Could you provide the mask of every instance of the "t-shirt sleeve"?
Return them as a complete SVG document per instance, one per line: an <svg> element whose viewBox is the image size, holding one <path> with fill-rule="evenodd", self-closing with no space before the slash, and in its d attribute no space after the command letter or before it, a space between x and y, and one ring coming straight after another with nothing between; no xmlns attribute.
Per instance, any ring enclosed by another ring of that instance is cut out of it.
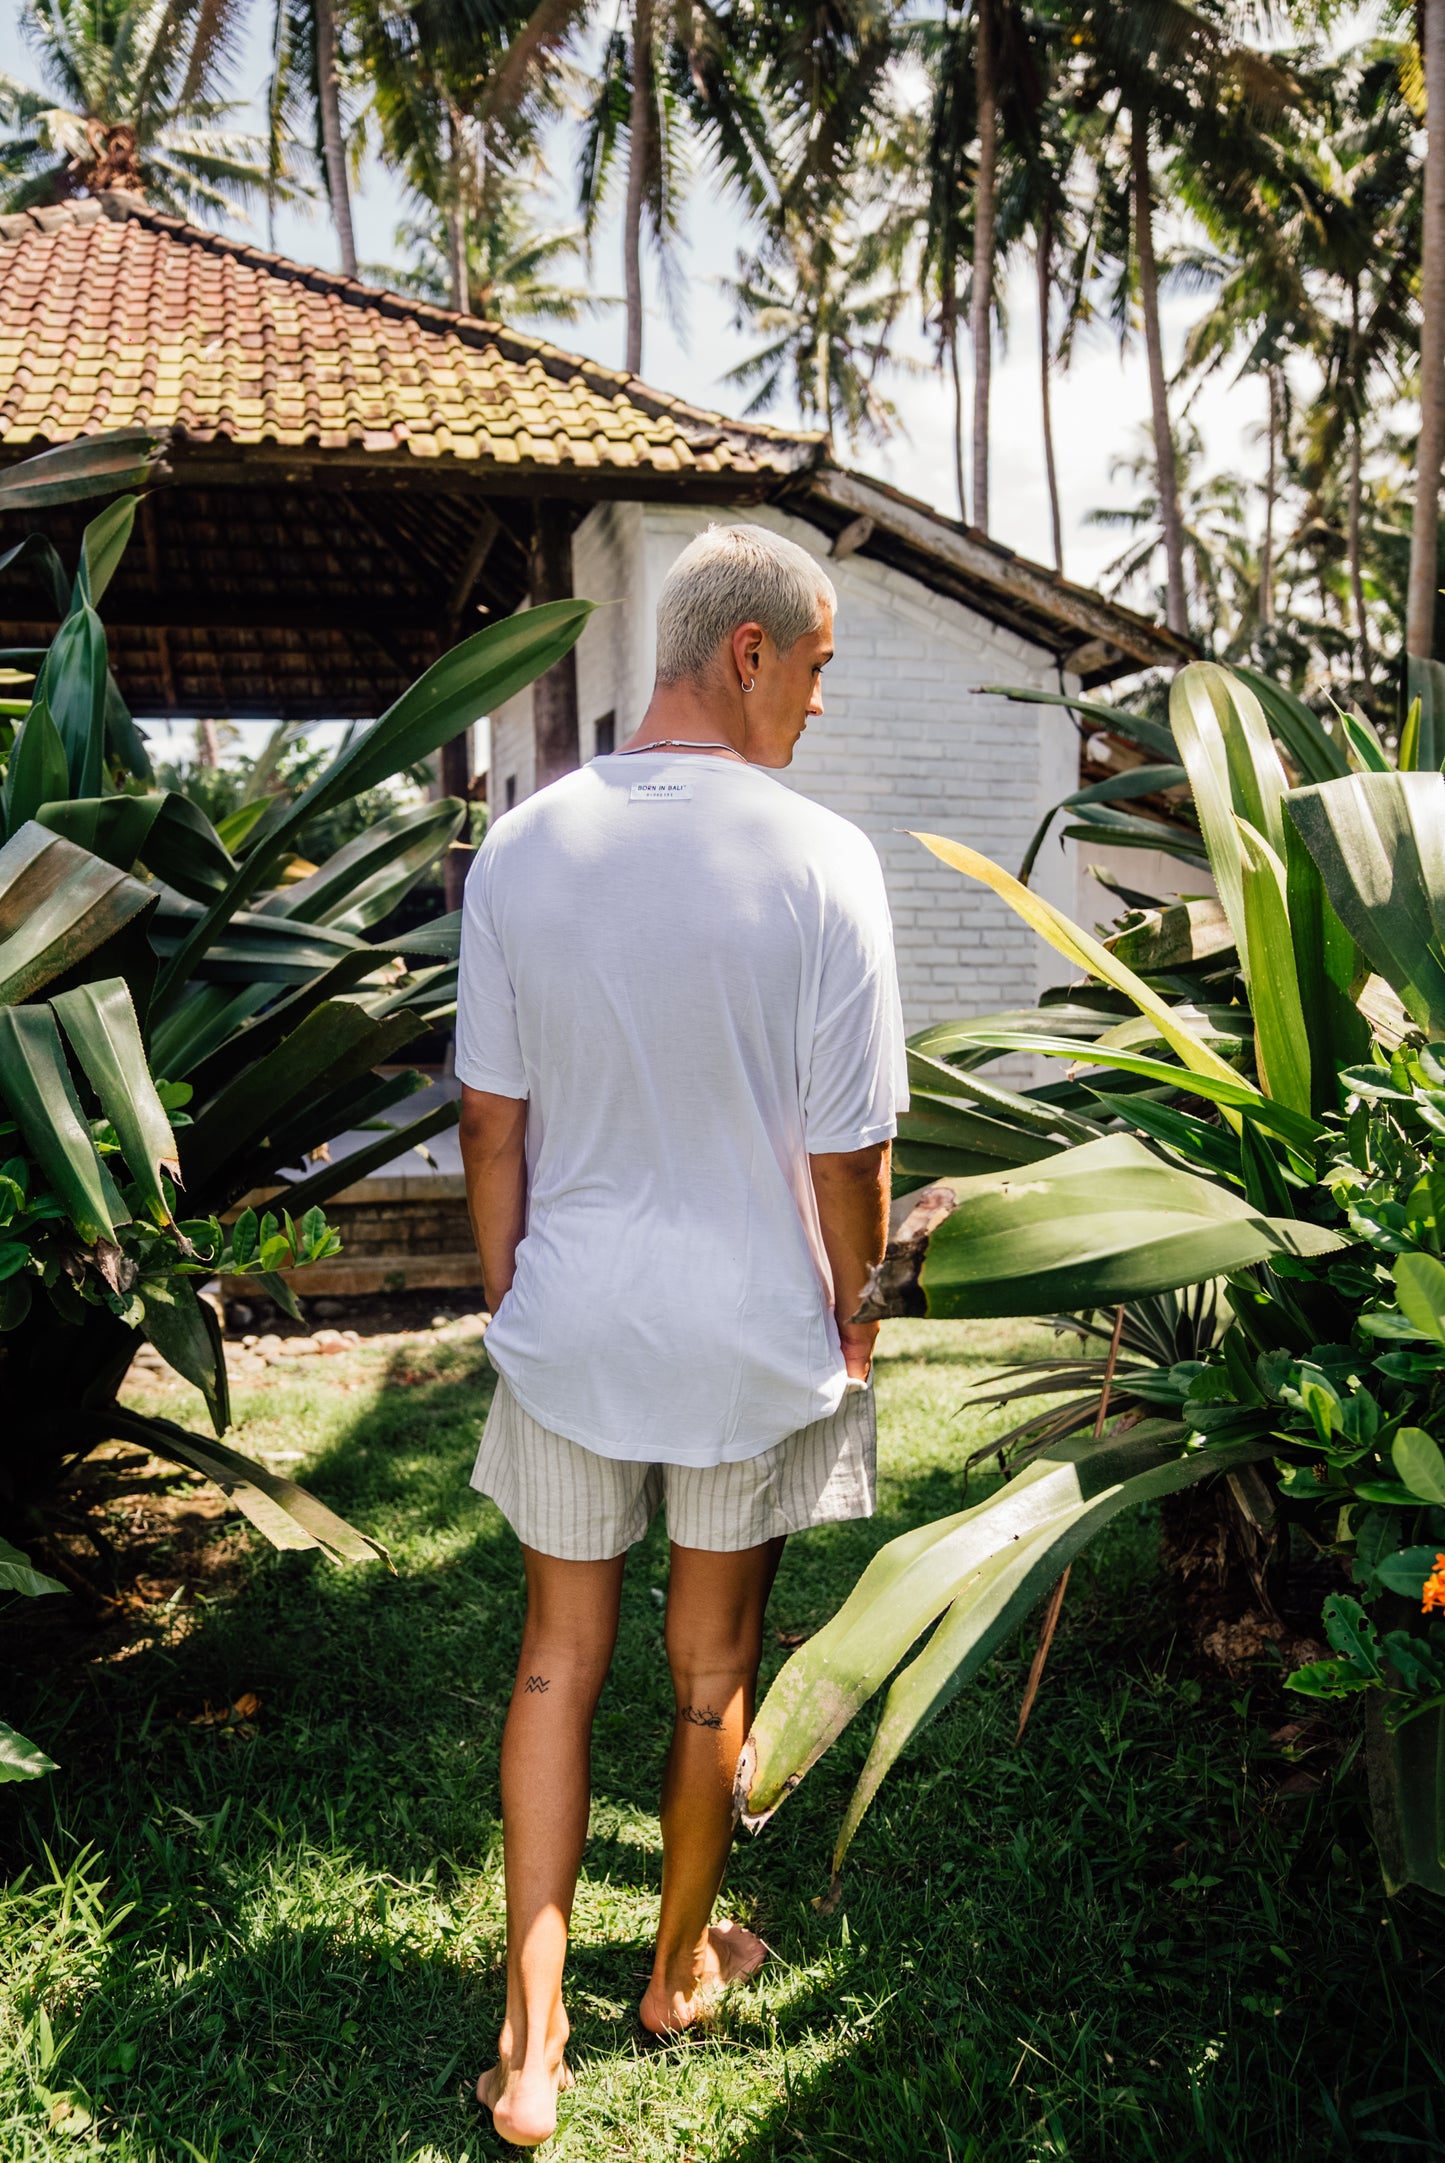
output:
<svg viewBox="0 0 1445 2163"><path fill-rule="evenodd" d="M810 1154L839 1153L875 1145L895 1136L898 1115L908 1107L907 1059L891 923L880 865L870 844L855 873L825 915L817 1014L804 1101L805 1143Z"/></svg>
<svg viewBox="0 0 1445 2163"><path fill-rule="evenodd" d="M493 1094L524 1100L530 1093L519 1038L516 996L493 917L494 859L485 843L473 864L464 889L455 1040L455 1072L464 1085Z"/></svg>

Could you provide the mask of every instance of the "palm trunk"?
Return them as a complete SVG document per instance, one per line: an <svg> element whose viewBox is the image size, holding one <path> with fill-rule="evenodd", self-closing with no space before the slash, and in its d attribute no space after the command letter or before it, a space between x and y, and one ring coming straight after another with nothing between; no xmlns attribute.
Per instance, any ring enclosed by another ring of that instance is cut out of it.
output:
<svg viewBox="0 0 1445 2163"><path fill-rule="evenodd" d="M1274 622L1273 578L1274 574L1274 519L1278 482L1277 469L1279 410L1277 371L1272 364L1267 370L1268 416L1267 425L1267 443L1268 447L1265 495L1264 527L1260 555L1259 598L1259 618L1261 627L1272 627Z"/></svg>
<svg viewBox="0 0 1445 2163"><path fill-rule="evenodd" d="M1177 468L1169 414L1159 315L1158 276L1152 234L1152 195L1149 166L1149 127L1146 113L1133 114L1133 160L1135 240L1149 374L1159 509L1166 559L1166 619L1170 629L1185 636L1189 632L1184 573L1183 527L1178 496Z"/></svg>
<svg viewBox="0 0 1445 2163"><path fill-rule="evenodd" d="M960 520L967 525L968 519L964 454L964 411L959 359L957 314L951 316L948 347L953 388L954 424L953 428L955 473Z"/></svg>
<svg viewBox="0 0 1445 2163"><path fill-rule="evenodd" d="M974 524L985 533L989 525L989 411L991 384L991 322L996 226L998 110L996 82L995 29L992 0L976 0L975 71L979 135L979 150L974 209L973 279L970 328L974 355L973 416Z"/></svg>
<svg viewBox="0 0 1445 2163"><path fill-rule="evenodd" d="M1433 653L1438 576L1438 524L1441 465L1445 454L1445 0L1421 0L1423 69L1426 95L1427 143L1425 162L1421 270L1420 425L1408 592L1406 651L1425 658Z"/></svg>
<svg viewBox="0 0 1445 2163"><path fill-rule="evenodd" d="M462 118L455 109L449 107L447 119L448 134L446 179L447 195L446 217L449 297L452 310L463 314L471 312L467 255L467 192L465 169L465 132Z"/></svg>
<svg viewBox="0 0 1445 2163"><path fill-rule="evenodd" d="M1358 381L1359 337L1359 287L1356 279L1351 285L1351 315L1348 356L1351 410L1350 425L1350 459L1348 505L1348 565L1352 599L1357 671L1366 684L1369 680L1369 662L1361 554L1362 453L1361 387Z"/></svg>
<svg viewBox="0 0 1445 2163"><path fill-rule="evenodd" d="M331 210L339 244L343 274L353 278L358 274L341 116L337 63L337 42L332 0L314 0L317 56L317 85L325 170Z"/></svg>
<svg viewBox="0 0 1445 2163"><path fill-rule="evenodd" d="M641 240L652 124L653 0L635 0L632 33L632 73L629 127L629 153L624 225L624 273L626 312L626 367L628 374L639 375L642 365L643 307L641 271Z"/></svg>
<svg viewBox="0 0 1445 2163"><path fill-rule="evenodd" d="M1054 565L1061 575L1063 570L1063 549L1060 499L1053 438L1051 369L1052 365L1051 324L1053 230L1052 207L1046 202L1041 212L1036 248L1040 329L1040 378L1043 445L1052 529Z"/></svg>

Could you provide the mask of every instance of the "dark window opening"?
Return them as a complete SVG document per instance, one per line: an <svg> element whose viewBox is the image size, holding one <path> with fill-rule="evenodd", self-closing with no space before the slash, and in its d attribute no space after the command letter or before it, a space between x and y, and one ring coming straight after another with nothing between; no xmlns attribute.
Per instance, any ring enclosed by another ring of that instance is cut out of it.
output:
<svg viewBox="0 0 1445 2163"><path fill-rule="evenodd" d="M598 719L595 725L595 755L599 756L611 754L615 748L616 724L615 711L609 711Z"/></svg>
<svg viewBox="0 0 1445 2163"><path fill-rule="evenodd" d="M505 809L509 811L516 806L517 794L517 778L515 774L506 776L505 787Z"/></svg>

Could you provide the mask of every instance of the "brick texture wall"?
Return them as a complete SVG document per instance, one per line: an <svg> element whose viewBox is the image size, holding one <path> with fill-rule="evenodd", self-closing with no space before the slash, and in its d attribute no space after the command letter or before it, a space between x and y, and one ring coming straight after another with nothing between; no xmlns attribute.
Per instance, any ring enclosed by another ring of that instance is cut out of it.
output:
<svg viewBox="0 0 1445 2163"><path fill-rule="evenodd" d="M911 828L957 837L1015 871L1043 809L1077 785L1077 736L1063 709L1009 702L979 688L1004 682L1056 693L1061 688L1055 665L1040 649L880 563L857 555L828 568L839 594L837 654L825 677L825 717L811 725L785 780L864 828L880 851L893 912L906 1018L910 1031L953 1017L1033 1004L1041 988L1066 979L1067 969L992 893L946 868L908 836ZM577 592L616 603L591 620L578 648L582 755L593 755L595 720L614 710L619 743L637 725L652 683L657 588L682 547L713 518L751 517L826 558L826 541L817 529L771 509L744 513L627 504L600 506L584 522L573 545ZM524 693L493 716L492 802L503 810L507 774L515 775L518 801L532 786L530 695ZM1032 884L1071 914L1078 908L1074 846L1049 841Z"/></svg>

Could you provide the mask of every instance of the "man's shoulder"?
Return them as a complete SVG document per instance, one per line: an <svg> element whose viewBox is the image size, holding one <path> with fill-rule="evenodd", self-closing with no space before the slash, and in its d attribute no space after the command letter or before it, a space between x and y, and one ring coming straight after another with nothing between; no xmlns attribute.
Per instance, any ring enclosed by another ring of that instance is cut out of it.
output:
<svg viewBox="0 0 1445 2163"><path fill-rule="evenodd" d="M853 821L789 784L778 782L776 795L782 799L778 814L796 836L803 849L820 858L848 863L878 863L876 847L869 835Z"/></svg>

